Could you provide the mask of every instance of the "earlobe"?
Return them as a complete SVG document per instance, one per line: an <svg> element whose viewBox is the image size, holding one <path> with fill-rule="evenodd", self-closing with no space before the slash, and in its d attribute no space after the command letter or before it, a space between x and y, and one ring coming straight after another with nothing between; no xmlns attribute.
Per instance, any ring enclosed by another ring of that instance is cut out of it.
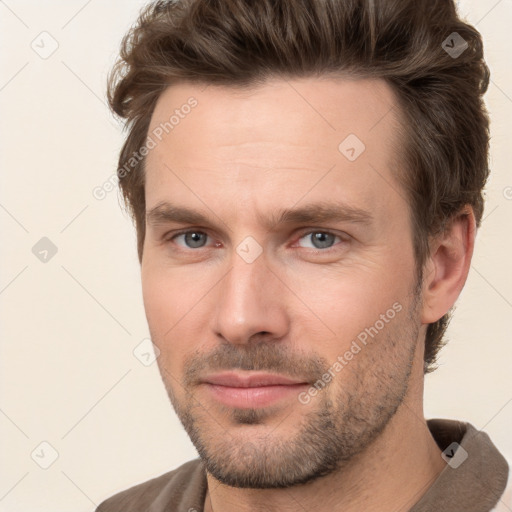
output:
<svg viewBox="0 0 512 512"><path fill-rule="evenodd" d="M423 298L422 323L426 324L435 322L448 312L459 296L467 279L472 258L476 233L476 222L472 208L468 204L450 221L442 234L432 241L431 248L431 254L427 262L425 269L423 287Z"/></svg>

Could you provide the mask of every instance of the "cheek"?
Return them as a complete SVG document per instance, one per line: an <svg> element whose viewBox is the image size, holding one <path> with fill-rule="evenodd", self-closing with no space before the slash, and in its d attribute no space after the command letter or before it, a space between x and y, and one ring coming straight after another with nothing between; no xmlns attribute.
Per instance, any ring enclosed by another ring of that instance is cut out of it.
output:
<svg viewBox="0 0 512 512"><path fill-rule="evenodd" d="M294 283L292 287L303 300L307 309L300 305L301 318L296 317L294 321L307 327L310 336L323 338L322 345L332 358L348 349L351 342L378 322L377 327L387 331L390 325L396 323L397 313L405 309L411 298L408 294L411 286L410 276L404 272L396 278L395 271L389 272L391 266L379 265L356 265L336 271L331 270L306 276L302 273L290 277Z"/></svg>
<svg viewBox="0 0 512 512"><path fill-rule="evenodd" d="M149 253L147 259L143 263L141 271L142 289L144 305L148 321L161 335L166 333L171 327L193 307L195 295L199 293L199 284L189 280L185 270L178 268L171 268L160 262L158 257L152 257Z"/></svg>
<svg viewBox="0 0 512 512"><path fill-rule="evenodd" d="M187 343L186 332L185 328L191 316L190 308L185 296L186 292L181 290L180 283L172 281L159 271L151 271L146 268L142 272L142 290L145 312L152 340L160 351L160 361L175 374Z"/></svg>
<svg viewBox="0 0 512 512"><path fill-rule="evenodd" d="M158 279L158 272L152 272L151 270L143 269L142 274L142 290L144 306L148 323L152 332L160 338L173 323L172 312L175 311L173 302L174 298L172 293L168 293L172 288L165 283L163 279Z"/></svg>

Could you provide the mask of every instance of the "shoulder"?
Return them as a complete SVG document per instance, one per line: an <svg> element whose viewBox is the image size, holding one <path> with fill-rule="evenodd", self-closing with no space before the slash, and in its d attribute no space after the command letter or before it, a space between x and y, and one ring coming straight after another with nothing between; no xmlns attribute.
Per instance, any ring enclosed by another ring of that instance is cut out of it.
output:
<svg viewBox="0 0 512 512"><path fill-rule="evenodd" d="M495 508L490 512L510 512L512 509L512 474L509 476L507 486Z"/></svg>
<svg viewBox="0 0 512 512"><path fill-rule="evenodd" d="M201 506L204 499L202 495L206 490L206 479L201 460L199 458L187 462L173 470L115 494L102 502L95 512L142 512L147 510L167 512L169 503L176 504L176 510L181 510L180 504L188 505L184 510Z"/></svg>

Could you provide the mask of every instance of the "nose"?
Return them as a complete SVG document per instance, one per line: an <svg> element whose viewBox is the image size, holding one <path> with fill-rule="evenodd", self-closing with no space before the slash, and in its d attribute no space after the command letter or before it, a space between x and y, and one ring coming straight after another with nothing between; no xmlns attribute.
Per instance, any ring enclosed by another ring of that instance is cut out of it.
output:
<svg viewBox="0 0 512 512"><path fill-rule="evenodd" d="M223 340L235 344L245 344L252 343L257 338L281 339L285 336L289 328L289 322L287 294L287 288L279 276L279 271L269 267L263 253L256 260L249 263L237 254L234 254L230 271L226 274L217 287L217 303L212 320L214 333Z"/></svg>

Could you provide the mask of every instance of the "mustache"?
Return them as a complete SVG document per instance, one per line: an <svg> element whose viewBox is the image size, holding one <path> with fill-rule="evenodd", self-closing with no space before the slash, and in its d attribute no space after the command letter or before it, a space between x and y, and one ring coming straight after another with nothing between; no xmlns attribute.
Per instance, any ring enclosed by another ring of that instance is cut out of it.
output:
<svg viewBox="0 0 512 512"><path fill-rule="evenodd" d="M257 342L259 343L245 345L223 344L208 352L204 353L195 352L184 360L184 371L183 384L185 388L199 384L206 375L216 372L236 370L255 371L265 371L284 375L312 383L317 381L327 371L330 366L326 360L317 354L313 353L306 354L293 352L288 348L277 342Z"/></svg>

